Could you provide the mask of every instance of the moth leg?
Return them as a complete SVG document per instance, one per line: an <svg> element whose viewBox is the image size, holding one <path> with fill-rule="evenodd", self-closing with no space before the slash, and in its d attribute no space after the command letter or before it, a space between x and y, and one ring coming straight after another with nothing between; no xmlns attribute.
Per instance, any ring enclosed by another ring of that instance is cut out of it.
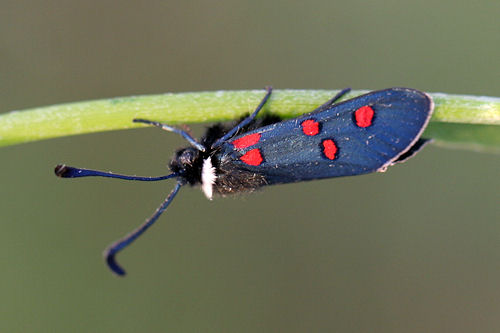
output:
<svg viewBox="0 0 500 333"><path fill-rule="evenodd" d="M198 142L188 133L187 132L169 125L161 123L154 121L143 119L139 119L135 118L137 119L133 119L133 122L138 123L142 123L153 126L158 127L164 130L176 133L180 135L185 139L194 147L200 151L204 152L206 150L204 146Z"/></svg>
<svg viewBox="0 0 500 333"><path fill-rule="evenodd" d="M218 139L215 143L212 144L211 148L213 149L219 146L225 142L230 138L239 130L247 125L256 117L258 113L263 107L269 98L272 92L272 87L266 87L267 94L266 92L266 94L257 107L254 112L244 119L227 133L222 137Z"/></svg>
<svg viewBox="0 0 500 333"><path fill-rule="evenodd" d="M351 88L345 88L338 93L332 98L311 112L316 112L318 111L327 109L333 106L338 100L351 91Z"/></svg>

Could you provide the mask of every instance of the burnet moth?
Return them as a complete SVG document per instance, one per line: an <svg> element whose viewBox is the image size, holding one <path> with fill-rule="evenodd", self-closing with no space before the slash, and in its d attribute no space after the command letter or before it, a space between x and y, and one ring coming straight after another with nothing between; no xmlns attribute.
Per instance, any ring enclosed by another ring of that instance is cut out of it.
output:
<svg viewBox="0 0 500 333"><path fill-rule="evenodd" d="M60 165L56 166L55 173L58 177L71 178L94 176L143 181L157 181L176 177L177 182L172 191L151 217L135 230L105 249L104 255L109 268L118 275L125 275L125 270L115 261L116 254L135 240L153 224L166 209L183 185L199 185L208 199L212 199L214 194L223 196L236 193L253 191L263 186L326 178L357 175L385 171L388 166L404 161L415 154L428 140L420 139L433 111L433 102L430 96L417 90L405 88L392 88L373 92L339 103L335 103L351 89L344 89L331 99L313 111L293 119L283 120L275 116L256 117L271 95L272 90L269 86L264 97L253 113L231 126L216 124L208 128L204 136L198 141L185 131L158 122L135 118L134 122L155 126L178 134L188 141L190 146L177 150L169 165L172 174L158 177L148 177L130 176Z"/></svg>

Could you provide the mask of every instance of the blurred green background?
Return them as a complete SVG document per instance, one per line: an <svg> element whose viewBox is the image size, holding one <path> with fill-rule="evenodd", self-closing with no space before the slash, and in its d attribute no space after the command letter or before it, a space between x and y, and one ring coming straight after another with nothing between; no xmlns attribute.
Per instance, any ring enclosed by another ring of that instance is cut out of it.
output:
<svg viewBox="0 0 500 333"><path fill-rule="evenodd" d="M430 146L409 163L388 169L387 173L272 187L257 194L208 202L197 189L184 189L156 226L118 257L130 274L124 279L113 276L102 262L101 251L110 243L144 222L171 189L174 182L134 183L102 179L58 180L52 173L56 163L142 175L161 175L174 150L185 143L176 136L153 128L73 137L0 148L0 332L498 332L500 328L500 259L499 156ZM58 103L136 94L206 90L261 88L271 83L275 88L375 89L406 85L426 91L499 96L500 22L498 1L233 1L4 1L0 1L0 112ZM193 126L198 135L204 126Z"/></svg>

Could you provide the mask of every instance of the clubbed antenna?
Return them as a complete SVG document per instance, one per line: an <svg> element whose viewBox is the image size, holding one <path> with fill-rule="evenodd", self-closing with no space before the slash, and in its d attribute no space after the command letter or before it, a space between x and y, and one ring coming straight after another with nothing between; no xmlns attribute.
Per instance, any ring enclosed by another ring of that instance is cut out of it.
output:
<svg viewBox="0 0 500 333"><path fill-rule="evenodd" d="M123 238L112 244L104 251L104 255L106 262L111 270L116 274L123 277L126 273L124 269L117 263L115 257L118 252L129 245L134 241L152 225L166 209L173 199L178 192L182 185L179 181L172 191L161 205L157 209L153 215L134 231L127 235Z"/></svg>

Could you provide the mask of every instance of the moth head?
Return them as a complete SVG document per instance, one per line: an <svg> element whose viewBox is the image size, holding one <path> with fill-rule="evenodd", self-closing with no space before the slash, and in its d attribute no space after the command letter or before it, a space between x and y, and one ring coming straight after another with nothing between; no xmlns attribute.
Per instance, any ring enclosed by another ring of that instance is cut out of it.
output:
<svg viewBox="0 0 500 333"><path fill-rule="evenodd" d="M171 161L169 166L172 172L176 174L180 177L185 179L189 184L193 185L201 182L201 171L203 163L202 152L197 149L193 147L187 147L177 151Z"/></svg>

